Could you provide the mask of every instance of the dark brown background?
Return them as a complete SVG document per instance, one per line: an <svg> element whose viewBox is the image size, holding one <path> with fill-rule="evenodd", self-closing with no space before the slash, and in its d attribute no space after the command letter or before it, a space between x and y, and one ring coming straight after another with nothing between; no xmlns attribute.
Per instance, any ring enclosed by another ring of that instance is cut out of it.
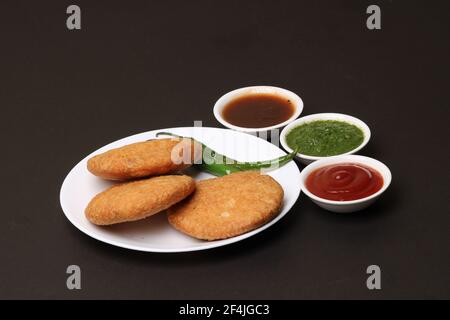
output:
<svg viewBox="0 0 450 320"><path fill-rule="evenodd" d="M2 1L0 5L1 68L0 73L1 149L0 298L6 298L297 298L450 298L449 171L449 16L449 1L195 1ZM203 252L180 254L154 254L129 251L101 243L82 234L65 219L59 204L59 188L66 174L83 157L104 144L135 133L160 128L192 125L194 120L203 120L205 126L219 126L211 112L216 99L229 90L255 84L277 85L292 90L305 99L304 115L321 112L340 112L353 115L366 121L373 131L373 138L363 154L377 158L390 166L394 177L392 186L377 204L359 214L339 215L321 210L303 195L290 213L272 228L248 240L226 247ZM65 8L72 3L80 4L82 11L82 31L67 31ZM378 3L382 10L382 31L370 31L365 27L367 5ZM82 291L67 291L65 269L71 263L82 267ZM367 291L365 269L373 263L382 268L382 291Z"/></svg>

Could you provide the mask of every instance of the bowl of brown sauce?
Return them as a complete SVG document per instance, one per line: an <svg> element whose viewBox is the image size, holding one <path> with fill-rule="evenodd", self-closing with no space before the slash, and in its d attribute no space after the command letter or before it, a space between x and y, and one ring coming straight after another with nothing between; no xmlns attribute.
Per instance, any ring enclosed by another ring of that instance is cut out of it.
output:
<svg viewBox="0 0 450 320"><path fill-rule="evenodd" d="M253 86L237 89L229 92L224 95L215 103L213 111L216 118L221 124L228 128L239 131L253 133L267 131L284 127L298 117L301 113L303 109L303 102L301 98L291 91L282 88L271 86Z"/></svg>

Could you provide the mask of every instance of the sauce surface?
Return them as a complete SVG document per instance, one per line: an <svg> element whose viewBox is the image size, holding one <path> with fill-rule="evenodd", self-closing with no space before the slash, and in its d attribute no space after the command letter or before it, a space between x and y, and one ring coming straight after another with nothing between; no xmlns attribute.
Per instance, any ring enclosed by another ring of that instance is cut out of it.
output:
<svg viewBox="0 0 450 320"><path fill-rule="evenodd" d="M257 94L252 94L244 95L233 100L225 106L222 112L222 117L229 123L240 127L251 128L261 128L268 127L279 124L289 119L294 114L295 110L293 103L287 98L274 94L259 93Z"/></svg>
<svg viewBox="0 0 450 320"><path fill-rule="evenodd" d="M361 199L369 196L375 193L381 189L384 183L383 177L378 171L370 167L355 163L343 163L323 167L315 170L306 178L305 186L312 193L320 198L337 201L347 201Z"/></svg>
<svg viewBox="0 0 450 320"><path fill-rule="evenodd" d="M300 148L300 153L305 155L322 157L327 156L332 156L342 154L351 151L360 145L364 139L364 134L361 129L354 125L343 121L327 120L318 120L302 124L294 128L287 134L286 139L288 146L292 149Z"/></svg>

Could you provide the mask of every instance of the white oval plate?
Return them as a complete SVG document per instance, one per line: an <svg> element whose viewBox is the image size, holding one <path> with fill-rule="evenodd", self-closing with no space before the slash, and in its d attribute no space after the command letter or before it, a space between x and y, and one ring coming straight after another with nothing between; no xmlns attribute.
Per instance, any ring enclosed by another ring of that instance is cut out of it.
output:
<svg viewBox="0 0 450 320"><path fill-rule="evenodd" d="M103 180L90 174L86 167L87 160L94 155L128 144L155 138L156 133L162 131L168 131L182 136L193 137L203 142L212 149L240 161L251 161L273 159L286 153L267 141L248 134L226 129L198 127L183 127L149 131L124 138L111 143L97 150L82 160L69 172L62 185L60 193L60 202L65 215L72 224L86 234L96 239L119 247L148 252L182 252L202 250L227 245L250 237L266 229L281 219L292 207L300 195L300 172L297 166L293 161L280 168L268 173L280 183L284 190L284 201L282 210L278 216L268 223L252 231L229 239L214 241L203 241L192 238L172 228L168 222L165 213L160 213L143 220L106 227L100 227L92 224L85 218L84 209L93 197L113 184L113 182ZM192 176L197 180L214 177L212 175L189 168L186 173Z"/></svg>

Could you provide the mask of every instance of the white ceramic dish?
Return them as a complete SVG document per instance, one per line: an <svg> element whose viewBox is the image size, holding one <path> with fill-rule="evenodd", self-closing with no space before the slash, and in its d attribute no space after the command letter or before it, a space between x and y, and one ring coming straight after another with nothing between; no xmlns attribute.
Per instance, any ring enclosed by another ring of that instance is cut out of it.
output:
<svg viewBox="0 0 450 320"><path fill-rule="evenodd" d="M275 129L282 128L297 118L303 112L303 101L298 95L288 90L282 88L271 86L253 86L237 89L229 92L222 96L215 104L213 110L215 118L224 126L230 129L243 132L252 133L266 132ZM277 95L288 98L293 104L295 110L292 116L287 120L274 126L259 128L248 128L236 126L228 122L223 118L222 113L225 106L233 100L245 95L252 94L262 94L260 93Z"/></svg>
<svg viewBox="0 0 450 320"><path fill-rule="evenodd" d="M283 129L280 135L280 142L284 149L288 151L289 153L293 151L288 145L286 141L286 137L289 132L296 127L309 122L321 120L332 120L343 121L352 124L356 126L362 130L364 135L364 140L359 146L352 150L342 155L354 154L363 148L369 141L371 136L371 132L368 126L364 122L357 118L348 115L336 113L321 113L317 114L314 114L302 117L292 122ZM307 164L312 162L326 157L311 156L298 153L297 157L302 163Z"/></svg>
<svg viewBox="0 0 450 320"><path fill-rule="evenodd" d="M94 155L128 144L155 138L155 134L160 131L165 131L184 136L193 137L205 143L214 150L238 160L251 161L270 159L286 154L281 149L266 141L248 134L230 130L215 128L187 127L183 128L172 128L156 130L134 135L111 143L99 149L86 157L71 170L63 182L60 193L60 202L65 215L73 225L86 234L101 241L117 246L135 250L151 252L179 252L203 250L226 245L248 238L268 228L280 220L291 208L298 199L300 192L300 186L298 182L300 178L299 169L293 161L278 169L268 173L280 183L285 193L282 211L276 218L261 227L247 233L228 239L208 242L195 239L181 233L170 226L164 212L140 221L121 224L108 227L101 227L93 225L85 218L84 210L88 203L95 195L111 186L113 182L105 181L90 174L86 168L87 159ZM209 174L192 169L186 172L198 180L213 177Z"/></svg>
<svg viewBox="0 0 450 320"><path fill-rule="evenodd" d="M340 213L354 212L365 208L372 204L389 186L392 180L392 176L388 167L381 162L375 159L358 155L342 155L340 156L328 157L314 162L305 167L301 173L300 178L300 183L302 190L310 199L321 207L327 210ZM317 169L329 165L338 164L341 163L357 163L368 166L378 171L383 176L383 186L379 191L367 197L361 199L349 201L334 201L321 198L311 193L305 186L305 182L310 173Z"/></svg>

